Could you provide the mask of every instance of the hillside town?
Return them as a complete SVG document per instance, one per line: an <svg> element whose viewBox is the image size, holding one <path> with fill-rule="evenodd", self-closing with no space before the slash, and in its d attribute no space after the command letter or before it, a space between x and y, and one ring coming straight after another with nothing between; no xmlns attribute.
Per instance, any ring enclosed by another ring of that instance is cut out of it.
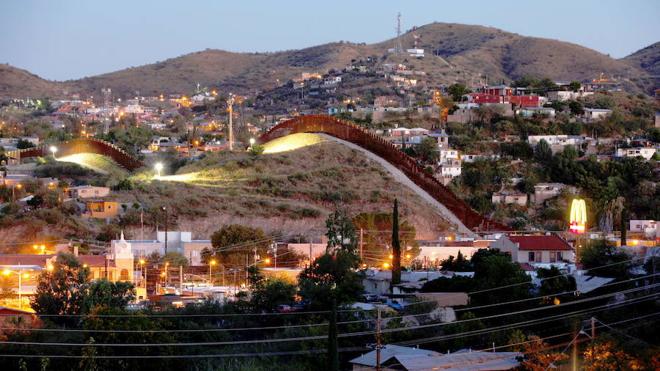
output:
<svg viewBox="0 0 660 371"><path fill-rule="evenodd" d="M323 68L302 62L258 89L244 89L238 76L229 84L199 81L180 91L127 92L105 85L53 94L0 96L0 365L7 370L107 369L258 370L539 370L543 369L650 370L660 367L657 326L660 198L660 87L596 70L582 78L562 79L540 72L500 79L479 71L463 69L438 48L429 48L417 26L403 33L399 13L395 38L338 67Z"/></svg>

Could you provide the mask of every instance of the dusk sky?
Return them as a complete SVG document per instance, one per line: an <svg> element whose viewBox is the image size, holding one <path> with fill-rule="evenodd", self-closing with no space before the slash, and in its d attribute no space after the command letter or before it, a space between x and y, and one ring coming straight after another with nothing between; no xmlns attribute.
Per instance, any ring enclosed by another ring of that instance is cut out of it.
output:
<svg viewBox="0 0 660 371"><path fill-rule="evenodd" d="M510 0L490 1L302 1L159 1L5 0L0 3L0 62L26 69L45 78L60 80L79 78L158 61L207 48L215 48L241 52L272 51L306 47L338 40L373 43L393 37L397 10L401 12L404 30L435 21L485 25L525 35L552 38L576 43L619 58L660 40L660 0L613 1L609 0L532 1L524 2Z"/></svg>

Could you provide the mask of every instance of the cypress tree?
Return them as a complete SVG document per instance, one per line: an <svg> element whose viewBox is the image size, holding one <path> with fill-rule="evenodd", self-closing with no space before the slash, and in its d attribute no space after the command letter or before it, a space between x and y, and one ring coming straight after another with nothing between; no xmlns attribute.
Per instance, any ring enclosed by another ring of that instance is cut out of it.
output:
<svg viewBox="0 0 660 371"><path fill-rule="evenodd" d="M392 221L392 248L393 252L392 273L392 285L400 284L401 280L401 248L399 238L399 224L398 205L398 201L395 197L394 203Z"/></svg>

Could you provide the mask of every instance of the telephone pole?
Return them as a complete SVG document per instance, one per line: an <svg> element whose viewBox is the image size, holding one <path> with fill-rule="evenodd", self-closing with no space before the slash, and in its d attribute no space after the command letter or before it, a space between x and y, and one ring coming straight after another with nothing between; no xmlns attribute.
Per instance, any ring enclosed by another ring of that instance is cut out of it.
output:
<svg viewBox="0 0 660 371"><path fill-rule="evenodd" d="M381 365L381 310L379 306L377 310L376 333L376 370L379 371L381 370L380 363Z"/></svg>
<svg viewBox="0 0 660 371"><path fill-rule="evenodd" d="M233 94L231 92L227 100L227 104L228 108L227 109L229 118L228 120L229 124L228 131L229 151L233 151L233 106L235 98Z"/></svg>

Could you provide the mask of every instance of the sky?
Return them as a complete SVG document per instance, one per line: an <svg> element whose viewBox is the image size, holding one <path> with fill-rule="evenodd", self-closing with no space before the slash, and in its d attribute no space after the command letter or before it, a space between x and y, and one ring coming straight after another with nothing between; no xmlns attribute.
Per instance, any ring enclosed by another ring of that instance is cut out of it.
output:
<svg viewBox="0 0 660 371"><path fill-rule="evenodd" d="M660 40L660 0L554 0L550 1L486 0L451 1L393 0L325 0L241 0L237 1L211 0L0 0L0 63L9 63L51 80L75 79L155 62L208 48L221 49L240 52L260 52L302 48L339 40L370 43L382 41L395 35L396 12L401 12L403 30L437 21L491 26L523 35L549 38L576 43L619 58Z"/></svg>

